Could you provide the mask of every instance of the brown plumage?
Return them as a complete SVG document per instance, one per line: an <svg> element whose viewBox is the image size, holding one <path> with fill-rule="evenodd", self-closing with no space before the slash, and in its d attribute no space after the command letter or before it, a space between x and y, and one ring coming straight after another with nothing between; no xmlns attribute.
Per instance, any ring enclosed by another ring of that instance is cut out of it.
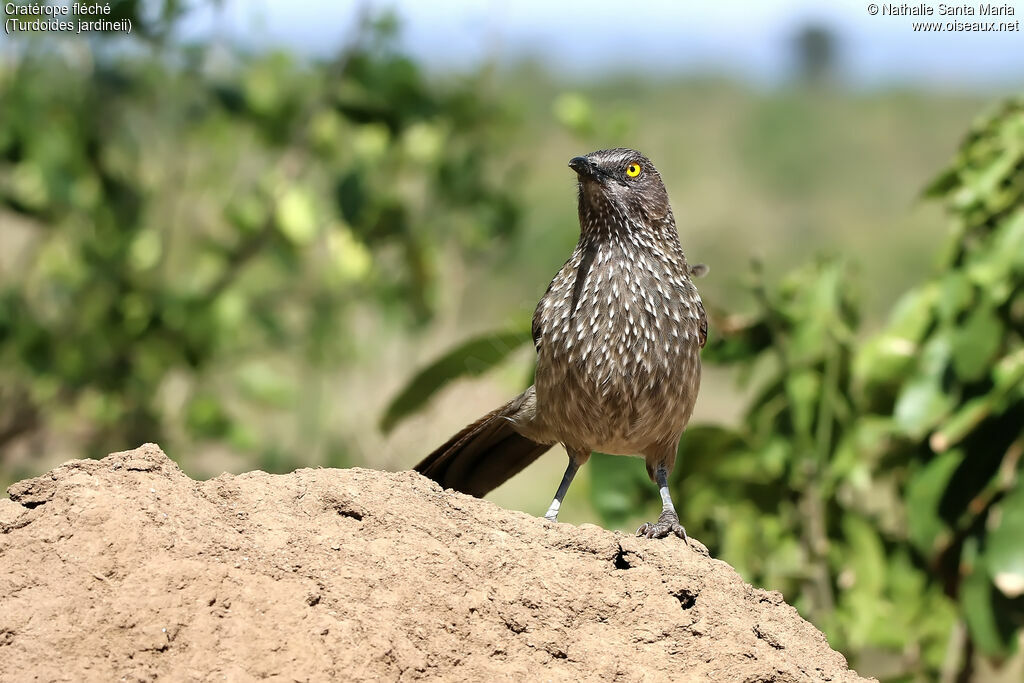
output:
<svg viewBox="0 0 1024 683"><path fill-rule="evenodd" d="M703 266L689 266L681 248L667 194L659 173L648 158L627 148L596 151L568 162L579 178L580 242L537 306L533 320L533 336L538 356L534 387L462 430L421 462L415 469L445 486L480 497L526 467L556 442L564 444L570 462L546 517L554 521L563 498L578 468L588 459L592 451L645 457L649 476L659 487L664 507L657 523L643 525L637 532L650 537L685 536L669 494L667 480L674 464L677 444L693 410L700 383L700 351L707 338L707 323L701 299L689 276L704 273Z"/></svg>

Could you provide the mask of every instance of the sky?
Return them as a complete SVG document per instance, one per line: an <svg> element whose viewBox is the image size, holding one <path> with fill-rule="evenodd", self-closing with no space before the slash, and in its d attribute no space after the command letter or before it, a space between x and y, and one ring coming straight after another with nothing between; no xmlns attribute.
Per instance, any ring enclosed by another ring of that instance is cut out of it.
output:
<svg viewBox="0 0 1024 683"><path fill-rule="evenodd" d="M868 14L870 2L857 0L645 0L633 3L616 0L408 0L352 2L321 0L226 0L221 10L205 10L189 18L185 33L191 37L216 33L256 46L279 45L310 55L327 55L352 33L357 15L365 8L393 8L402 20L404 48L435 69L465 68L484 60L512 63L527 56L538 59L554 71L573 76L594 76L611 71L644 73L715 72L770 85L790 73L789 40L799 27L811 22L829 27L837 34L843 78L851 84L864 86L904 84L955 89L998 90L1024 86L1024 32L913 32L912 21L1024 21L1024 0L1005 3L1015 14L1002 17L940 16L943 6L978 9L986 3L905 3L933 8L931 17L883 16L883 6L902 3L880 3L878 15Z"/></svg>

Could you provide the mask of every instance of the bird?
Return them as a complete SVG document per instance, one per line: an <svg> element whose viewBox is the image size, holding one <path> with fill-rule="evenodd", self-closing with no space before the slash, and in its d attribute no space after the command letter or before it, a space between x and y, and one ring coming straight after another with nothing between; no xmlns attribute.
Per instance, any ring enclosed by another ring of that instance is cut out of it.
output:
<svg viewBox="0 0 1024 683"><path fill-rule="evenodd" d="M567 164L576 173L580 235L574 251L551 282L537 306L532 321L532 335L537 357L534 384L521 394L459 431L415 466L415 470L447 488L480 497L505 482L559 442L565 447L569 463L544 518L556 523L559 510L576 473L594 452L643 456L649 477L659 490L663 508L657 521L644 523L635 533L648 538L678 537L688 542L668 488L679 442L695 407L701 376L700 350L706 345L708 326L704 306L693 280L708 270L703 264L691 266L683 253L664 180L648 157L630 148L613 148L574 157Z"/></svg>

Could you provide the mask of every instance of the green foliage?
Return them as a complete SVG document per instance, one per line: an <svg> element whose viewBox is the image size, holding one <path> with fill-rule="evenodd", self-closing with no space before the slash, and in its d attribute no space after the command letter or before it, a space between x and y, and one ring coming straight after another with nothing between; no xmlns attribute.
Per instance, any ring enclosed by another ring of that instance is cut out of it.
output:
<svg viewBox="0 0 1024 683"><path fill-rule="evenodd" d="M934 288L939 294L922 297L907 314L918 319L915 331L890 325L879 337L903 346L912 359L883 373L865 373L862 383L865 400L880 413L891 400L917 418L898 426L909 456L904 483L918 504L907 507L907 526L915 532L910 540L938 583L958 602L974 645L986 655L1005 655L1015 647L1017 633L1024 621L1024 528L1024 483L1021 478L1024 443L1024 100L1010 101L973 126L952 166L929 187L928 194L944 199L954 218L954 231L938 276L918 291ZM857 365L866 368L876 364L870 347Z"/></svg>
<svg viewBox="0 0 1024 683"><path fill-rule="evenodd" d="M692 531L753 581L781 589L846 652L913 652L892 675L937 675L958 613L967 625L970 646L984 655L1002 656L1012 651L1024 616L1021 456L1024 444L1024 102L1011 102L973 127L952 167L929 186L928 195L944 200L954 218L954 230L937 274L898 300L884 330L858 343L848 284L838 265L828 264L794 276L773 292L756 285L759 313L738 323L726 317L719 326L722 336L708 347L707 361L733 363L758 380L743 425L730 437L703 444L705 430L690 429L681 443L675 490ZM703 466L701 453L716 464L710 472Z"/></svg>
<svg viewBox="0 0 1024 683"><path fill-rule="evenodd" d="M303 62L281 53L248 55L226 47L165 42L183 11L179 3L165 2L163 11L148 12L135 40L148 44L113 50L100 35L61 51L44 35L18 38L0 69L0 253L0 455L14 442L38 434L75 439L74 451L98 454L160 438L168 448L211 439L275 462L287 424L260 418L315 399L307 389L329 371L353 363L359 332L356 314L369 307L384 312L389 325L419 326L433 315L441 251L448 247L481 256L483 247L515 231L518 219L510 183L484 160L498 148L507 121L498 104L482 96L474 78L442 86L428 81L416 64L395 50L393 19L369 21L331 63ZM316 443L301 442L302 450L332 452L337 435L319 428ZM120 3L119 11L137 11L136 3Z"/></svg>
<svg viewBox="0 0 1024 683"><path fill-rule="evenodd" d="M756 267L752 292L757 309L750 315L715 313L704 362L735 368L751 398L739 427L692 424L682 438L671 486L681 516L690 532L752 581L781 591L828 634L832 644L883 678L955 676L950 666L971 667L971 653L998 658L1011 652L1024 618L1024 363L1024 101L1014 101L976 123L952 165L929 186L927 195L943 201L953 217L953 231L936 274L897 300L883 330L865 339L859 332L858 298L845 265L825 259L769 285ZM659 497L641 469L626 459L595 454L590 464L592 504L608 524L621 525L656 513ZM415 407L419 407L446 378L418 382ZM963 623L968 629L963 657L947 656ZM581 102L562 102L564 118L586 120Z"/></svg>
<svg viewBox="0 0 1024 683"><path fill-rule="evenodd" d="M402 419L422 408L431 397L451 381L461 377L479 376L505 360L513 351L531 341L531 332L528 326L524 328L491 334L486 334L459 345L419 372L410 380L400 394L391 401L381 420L381 429L388 432Z"/></svg>

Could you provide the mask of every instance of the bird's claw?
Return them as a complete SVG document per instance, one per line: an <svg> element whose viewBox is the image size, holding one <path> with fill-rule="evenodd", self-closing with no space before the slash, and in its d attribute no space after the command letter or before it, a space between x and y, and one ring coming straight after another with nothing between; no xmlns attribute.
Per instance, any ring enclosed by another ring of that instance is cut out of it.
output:
<svg viewBox="0 0 1024 683"><path fill-rule="evenodd" d="M667 512L663 512L656 523L645 522L636 532L636 536L651 538L664 538L672 534L680 538L688 544L688 537L684 527L679 522L677 515Z"/></svg>

